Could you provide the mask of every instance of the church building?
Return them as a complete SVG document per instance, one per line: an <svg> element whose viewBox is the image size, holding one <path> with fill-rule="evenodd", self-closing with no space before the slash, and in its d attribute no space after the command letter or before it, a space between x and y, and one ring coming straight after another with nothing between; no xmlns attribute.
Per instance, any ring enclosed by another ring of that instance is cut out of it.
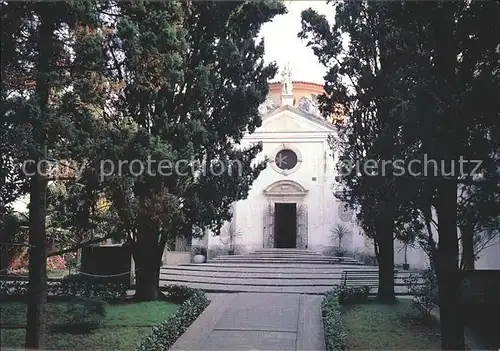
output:
<svg viewBox="0 0 500 351"><path fill-rule="evenodd" d="M254 182L247 199L238 202L233 205L233 222L225 225L220 236L207 235L206 242L209 251L215 251L227 235L228 230L236 231L238 235L235 239L238 253L246 253L262 248L288 248L309 249L319 252L324 252L338 246L338 240L332 231L339 223L347 230L341 242L342 248L350 252L364 248L365 240L360 230L354 223L354 213L334 197L335 175L335 160L328 142L329 137L335 137L337 128L332 116L328 121L319 113L316 97L323 93L323 86L315 83L292 81L289 66L284 73L282 82L271 83L267 100L261 107L262 125L252 133L245 136L241 142L241 146L249 146L254 143L262 142L263 149L257 160L268 159L268 165Z"/></svg>
<svg viewBox="0 0 500 351"><path fill-rule="evenodd" d="M268 98L260 109L263 125L242 139L241 145L246 147L261 141L263 149L256 161L268 160L267 166L254 182L246 199L233 204L233 217L231 222L225 224L219 236L209 232L201 241L194 239L192 244L206 246L209 259L217 255L227 255L229 249L235 249L235 254L243 254L264 248L288 248L307 249L326 254L336 254L339 249L356 258L374 256L373 241L363 235L363 231L356 223L355 213L333 195L340 185L335 180L337 174L335 165L339 157L330 147L329 138L337 138L337 125L342 122L343 117L333 115L325 119L318 110L317 97L324 92L322 84L292 80L289 65L284 71L281 82L270 83ZM430 260L420 247L407 247L395 240L395 263L399 265L406 263L413 268L425 268ZM491 268L500 267L500 237L479 255L477 268ZM340 226L345 230L341 243L335 231ZM232 235L233 243L229 242Z"/></svg>

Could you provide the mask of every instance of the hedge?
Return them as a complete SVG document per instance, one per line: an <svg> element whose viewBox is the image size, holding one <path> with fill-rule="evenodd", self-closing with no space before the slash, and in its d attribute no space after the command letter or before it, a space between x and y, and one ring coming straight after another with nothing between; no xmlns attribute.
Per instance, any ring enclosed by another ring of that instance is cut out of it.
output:
<svg viewBox="0 0 500 351"><path fill-rule="evenodd" d="M341 311L341 307L339 303L339 293L338 289L333 289L327 293L322 302L322 313L326 347L327 351L332 351L345 350L347 343L347 336L344 330Z"/></svg>
<svg viewBox="0 0 500 351"><path fill-rule="evenodd" d="M165 321L154 327L151 334L142 341L137 351L147 351L168 350L187 329L198 317L205 309L209 303L206 295L203 291L182 286L171 285L163 289L167 291L167 298L172 301L178 301L184 298L184 300L177 311L169 316Z"/></svg>
<svg viewBox="0 0 500 351"><path fill-rule="evenodd" d="M47 281L47 292L49 296L51 295L61 297L98 297L107 300L120 299L127 296L127 286L123 284L108 283L101 280L90 279L87 277L77 275L66 277L58 281ZM0 281L0 297L5 298L16 298L23 299L27 293L28 285L28 281Z"/></svg>
<svg viewBox="0 0 500 351"><path fill-rule="evenodd" d="M322 302L322 313L324 330L326 347L327 351L341 351L347 349L347 336L343 324L341 306L346 305L367 302L370 288L366 286L357 287L341 286L337 286L331 290L328 291Z"/></svg>

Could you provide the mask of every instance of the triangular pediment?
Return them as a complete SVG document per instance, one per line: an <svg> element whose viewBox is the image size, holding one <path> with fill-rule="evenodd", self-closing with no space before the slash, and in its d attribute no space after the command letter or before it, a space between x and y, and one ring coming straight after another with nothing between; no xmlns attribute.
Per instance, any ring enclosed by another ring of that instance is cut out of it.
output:
<svg viewBox="0 0 500 351"><path fill-rule="evenodd" d="M314 116L311 116L295 108L288 106L284 106L264 116L263 115L262 125L255 131L259 133L275 133L280 132L289 133L312 132L331 132L335 130L335 126Z"/></svg>

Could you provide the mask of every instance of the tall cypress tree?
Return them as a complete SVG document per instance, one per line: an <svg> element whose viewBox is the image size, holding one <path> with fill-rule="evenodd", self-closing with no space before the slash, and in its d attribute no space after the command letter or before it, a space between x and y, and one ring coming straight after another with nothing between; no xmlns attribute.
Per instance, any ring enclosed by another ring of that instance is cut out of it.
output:
<svg viewBox="0 0 500 351"><path fill-rule="evenodd" d="M326 21L307 12L305 19L305 31L313 34L311 42L317 54L331 69L326 78L329 97L323 98L325 107L331 109L336 102L348 106L348 114L351 120L348 144L351 150L345 155L363 160L370 152L385 144L391 151L382 155L393 161L401 153L406 161L427 159L435 161L413 169L419 175L395 180L396 187L384 189L396 193L402 213L409 214L408 221L418 214L424 216L429 235L426 244L438 277L442 343L443 349L464 349L463 321L460 312L460 279L458 263L459 258L457 225L467 224L467 211L458 207L457 190L468 192L475 209L497 201L489 196L481 196L482 191L497 193L498 188L499 122L500 107L496 98L500 88L498 63L500 58L499 41L500 6L494 2L468 2L405 2L383 6L372 13L368 4L341 3L335 28L343 21L348 24L342 29L350 38L349 48L355 47L359 50L355 56L350 50L342 58L340 35L332 33ZM387 215L376 211L380 197L375 196L372 187L363 187L367 182L351 174L349 186L351 201L361 206L361 218L374 226L378 217ZM370 73L370 66L392 56L397 65L390 72L390 79L377 80ZM486 211L476 219L483 225L498 226L495 211ZM462 169L465 174L459 174L459 159L480 160L482 165L471 175L474 165L470 162ZM438 243L432 238L433 209L437 215ZM391 126L390 115L395 116L396 135L379 126ZM390 102L389 109L381 109L379 102L380 93ZM342 76L353 79L354 94L348 89ZM376 41L381 29L389 25L391 30L383 32L385 40ZM369 107L384 113L361 118L368 115ZM366 139L369 145L359 152L355 145L366 145ZM373 42L380 48L385 48L385 52L373 50ZM368 193L362 196L355 189L366 189ZM387 137L395 137L397 148ZM364 20L358 21L361 12Z"/></svg>
<svg viewBox="0 0 500 351"><path fill-rule="evenodd" d="M88 77L75 75L83 70L75 61L75 51L71 50L77 45L88 46L75 35L75 31L83 22L89 27L96 26L95 4L54 2L34 3L3 3L2 8L2 102L3 112L2 129L17 153L10 155L9 172L13 171L26 161L24 179L30 196L29 213L29 271L26 348L43 348L45 332L46 278L46 204L47 184L51 179L49 163L68 158L78 160L83 157L82 150L87 150L89 137L93 132L92 112L82 101L88 100L75 85Z"/></svg>
<svg viewBox="0 0 500 351"><path fill-rule="evenodd" d="M136 265L136 299L151 300L159 298L159 271L163 252L168 239L179 234L189 237L199 228L219 228L224 219L230 218L230 204L245 197L251 184L264 166L251 167L251 162L261 149L260 144L242 150L236 146L246 131L252 132L261 123L257 108L265 99L268 89L268 80L276 74L276 66L263 63L264 45L255 41L261 26L286 9L277 1L227 3L211 2L157 2L117 3L116 30L109 35L110 79L123 83L117 100L110 112L113 119L131 121L131 128L128 132L129 142L116 152L103 149L103 158L115 160L140 160L145 163L149 158L157 166L164 159L179 164L164 175L144 173L137 177L127 168L120 178L111 177L105 181L109 194L131 247ZM193 173L189 160L209 163ZM210 162L216 160L220 161L210 172ZM238 165L235 160L239 161L242 167L239 175Z"/></svg>
<svg viewBox="0 0 500 351"><path fill-rule="evenodd" d="M344 175L341 180L343 191L335 193L337 197L359 210L358 218L368 236L374 239L375 251L379 264L379 287L378 296L382 302L395 301L394 284L394 238L396 234L396 226L406 214L400 205L403 200L398 191L403 184L393 175L394 171L393 165L384 161L406 157L401 152L400 142L397 137L401 117L396 113L399 103L393 96L394 77L398 67L396 63L400 53L390 44L395 29L394 14L400 10L399 3L355 2L340 2L335 5L336 11L335 22L331 26L326 17L318 15L312 10L305 10L302 15L302 31L299 36L306 39L319 59L329 70L325 78L325 95L320 98L322 110L326 113L337 110L340 105L347 116L346 123L340 127L341 143L333 139L332 148L341 147L342 156L339 170ZM349 163L362 166L347 169L343 166ZM349 36L347 48L343 48L345 35Z"/></svg>

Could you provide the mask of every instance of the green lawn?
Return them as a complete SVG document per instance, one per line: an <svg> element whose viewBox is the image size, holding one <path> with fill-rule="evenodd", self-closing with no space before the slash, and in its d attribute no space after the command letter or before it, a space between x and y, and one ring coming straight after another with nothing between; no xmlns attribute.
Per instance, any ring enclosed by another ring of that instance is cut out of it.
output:
<svg viewBox="0 0 500 351"><path fill-rule="evenodd" d="M159 301L155 302L108 304L106 308L106 316L100 328L91 333L83 334L72 334L57 332L55 326L63 324L67 317L65 313L66 302L48 303L47 314L47 322L49 326L46 341L45 349L60 350L135 350L142 338L151 331L151 327L163 321L178 308L176 304ZM0 305L1 331L1 347L23 347L24 342L25 330L21 328L12 329L7 327L17 327L25 325L26 309L26 304L18 302L4 302Z"/></svg>
<svg viewBox="0 0 500 351"><path fill-rule="evenodd" d="M369 303L351 306L344 308L344 320L346 327L348 347L351 350L437 350L441 348L439 328L436 324L429 321L424 321L422 317L412 308L412 301L409 299L399 299L397 304L389 305L378 304L373 299Z"/></svg>

